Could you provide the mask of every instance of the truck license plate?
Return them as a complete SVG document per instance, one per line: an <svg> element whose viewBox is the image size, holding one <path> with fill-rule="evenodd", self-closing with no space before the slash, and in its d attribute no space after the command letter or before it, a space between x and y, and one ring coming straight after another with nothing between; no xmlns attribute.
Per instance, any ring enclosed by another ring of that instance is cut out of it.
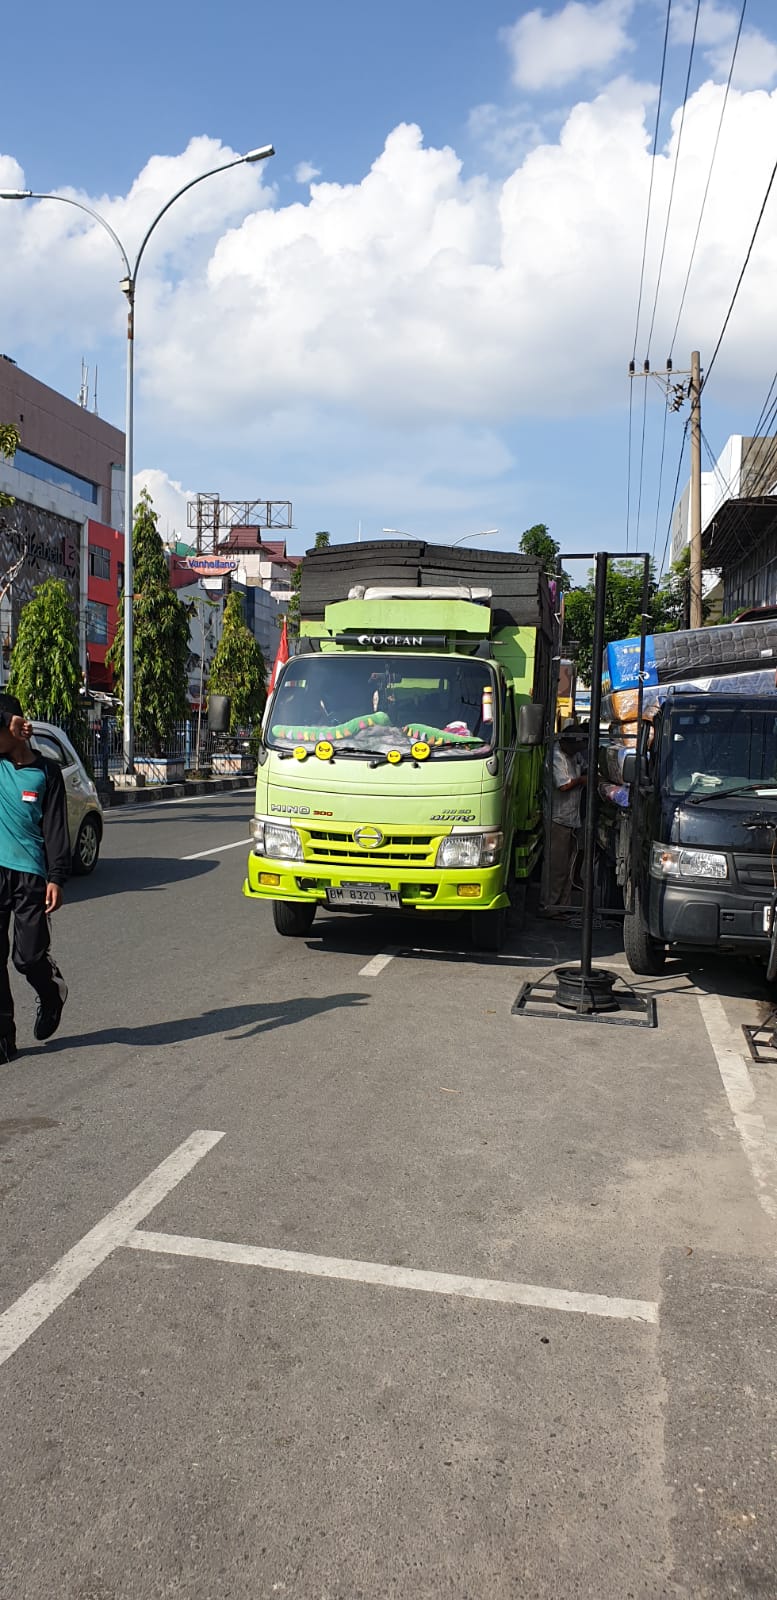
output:
<svg viewBox="0 0 777 1600"><path fill-rule="evenodd" d="M326 889L327 903L333 906L400 907L400 892L391 890L384 886L367 884L349 884Z"/></svg>
<svg viewBox="0 0 777 1600"><path fill-rule="evenodd" d="M764 931L767 935L771 933L771 905L766 905L763 909L763 925Z"/></svg>

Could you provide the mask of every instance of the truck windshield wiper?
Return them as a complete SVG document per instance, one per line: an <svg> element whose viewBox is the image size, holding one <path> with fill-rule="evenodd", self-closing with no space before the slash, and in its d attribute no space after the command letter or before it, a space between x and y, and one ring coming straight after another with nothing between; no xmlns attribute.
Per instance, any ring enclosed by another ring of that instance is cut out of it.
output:
<svg viewBox="0 0 777 1600"><path fill-rule="evenodd" d="M768 790L777 794L777 781L763 780L759 782L738 785L727 789L720 789L701 795L695 795L689 802L695 805L706 803L711 800L724 798L733 795L737 795Z"/></svg>

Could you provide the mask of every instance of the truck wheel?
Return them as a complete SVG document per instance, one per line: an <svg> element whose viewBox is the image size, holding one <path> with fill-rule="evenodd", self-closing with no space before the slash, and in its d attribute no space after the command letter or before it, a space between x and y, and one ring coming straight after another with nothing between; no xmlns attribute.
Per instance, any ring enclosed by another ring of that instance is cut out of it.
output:
<svg viewBox="0 0 777 1600"><path fill-rule="evenodd" d="M506 934L507 914L505 908L471 914L470 921L471 928L470 937L473 948L480 951L497 952L502 948Z"/></svg>
<svg viewBox="0 0 777 1600"><path fill-rule="evenodd" d="M310 932L316 913L316 904L307 902L295 902L273 901L272 906L275 929L280 935L290 937L303 937Z"/></svg>
<svg viewBox="0 0 777 1600"><path fill-rule="evenodd" d="M666 947L653 939L650 935L642 908L640 889L634 888L634 913L627 913L624 920L624 946L627 960L632 971L638 975L654 976L659 974L663 969L666 957Z"/></svg>

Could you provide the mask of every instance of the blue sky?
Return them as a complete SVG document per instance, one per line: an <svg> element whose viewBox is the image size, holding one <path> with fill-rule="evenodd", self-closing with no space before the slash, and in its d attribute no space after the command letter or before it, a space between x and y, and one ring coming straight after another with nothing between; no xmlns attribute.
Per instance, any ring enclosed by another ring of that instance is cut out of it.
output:
<svg viewBox="0 0 777 1600"><path fill-rule="evenodd" d="M5 74L0 139L0 185L70 192L103 211L131 246L157 208L189 176L269 139L279 152L273 162L213 178L163 221L143 268L138 297L137 467L147 469L166 530L184 520L183 492L218 489L225 498L264 496L293 500L296 549L324 526L339 540L391 526L439 539L497 525L508 548L528 523L547 520L566 550L625 546L628 362L632 349L665 10L663 0L575 0L543 7L432 1L263 8L225 2L206 19L175 0L153 6L138 0L128 48L117 7L39 5L13 17L14 70ZM0 346L40 378L76 396L82 356L99 367L100 413L121 424L123 385L122 305L109 241L83 229L69 207L0 205ZM777 28L766 0L751 0L674 362L682 368L692 344L709 353L718 334L777 150ZM721 106L740 0L703 0L650 359L661 366L671 337ZM705 399L704 433L716 455L730 432L751 430L775 367L773 289L777 252L775 194ZM638 355L642 361L671 183L695 0L674 0ZM663 412L657 385L649 385L639 545L663 547L683 420L668 419L662 503L657 495ZM634 392L633 505L639 484L642 389Z"/></svg>

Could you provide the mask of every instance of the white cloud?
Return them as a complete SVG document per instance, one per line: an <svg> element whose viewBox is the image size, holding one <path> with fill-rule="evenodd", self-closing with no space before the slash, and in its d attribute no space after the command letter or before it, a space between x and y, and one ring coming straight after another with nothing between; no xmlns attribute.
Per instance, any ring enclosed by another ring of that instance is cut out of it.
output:
<svg viewBox="0 0 777 1600"><path fill-rule="evenodd" d="M187 450L199 463L200 487L220 486L228 496L295 498L294 483L274 481L273 456L299 460L298 475L331 487L339 472L365 471L373 483L400 477L402 452L437 427L448 439L440 473L425 473L420 458L409 475L429 498L451 486L450 461L460 461L486 484L503 468L484 466L496 430L523 418L556 418L607 407L621 394L632 338L650 163L649 88L622 79L572 109L558 137L537 144L502 180L466 177L455 150L428 148L417 127L399 126L360 183L317 183L306 200L272 208L252 177L238 198L225 188L242 170L203 186L202 212L181 217L175 250L150 254L139 296L138 397L144 426L160 444L157 458L175 476ZM80 358L86 327L96 336L122 324L111 242L73 228L66 206L0 206L0 296L26 352L68 345ZM777 147L777 94L731 92L679 345L712 349L740 267ZM689 99L652 356L663 357L673 328L721 105L722 86L707 83ZM771 325L777 253L777 206L768 209L716 370L742 383L758 382L768 360L763 329ZM128 197L109 202L124 227L138 230L164 190L182 180L182 156L161 176L151 163ZM677 132L677 113L669 146L656 158L645 302L650 307ZM365 435L394 430L394 452L387 466L359 455L354 418ZM251 482L228 476L239 461L250 462ZM179 503L162 514L174 527L185 527ZM331 468L319 451L328 441Z"/></svg>
<svg viewBox="0 0 777 1600"><path fill-rule="evenodd" d="M295 168L294 173L295 181L302 186L307 186L314 180L321 175L319 169L309 161L301 161Z"/></svg>
<svg viewBox="0 0 777 1600"><path fill-rule="evenodd" d="M180 482L172 479L161 469L145 468L133 474L134 505L136 505L141 492L145 488L150 495L159 519L159 529L165 543L179 541L192 542L192 534L187 525L187 503L195 498L195 492L185 490Z"/></svg>
<svg viewBox="0 0 777 1600"><path fill-rule="evenodd" d="M777 46L758 29L743 29L739 45L733 78L734 85L741 89L771 88L777 79ZM731 48L722 48L709 52L707 59L718 77L727 76L730 64Z"/></svg>
<svg viewBox="0 0 777 1600"><path fill-rule="evenodd" d="M704 59L717 80L727 80L739 21L740 9L712 0L707 0L700 8L696 37L697 45L703 49ZM758 28L745 26L742 30L733 77L734 86L741 89L769 88L777 81L777 45ZM675 44L689 44L693 36L695 5L691 0L682 0L673 7L671 21L672 39Z"/></svg>
<svg viewBox="0 0 777 1600"><path fill-rule="evenodd" d="M586 4L579 0L568 0L561 10L550 13L537 9L527 12L502 32L511 58L513 82L523 90L538 91L559 87L572 82L589 72L603 72L634 46L628 34L626 25L633 9L634 0L600 0L594 4Z"/></svg>

